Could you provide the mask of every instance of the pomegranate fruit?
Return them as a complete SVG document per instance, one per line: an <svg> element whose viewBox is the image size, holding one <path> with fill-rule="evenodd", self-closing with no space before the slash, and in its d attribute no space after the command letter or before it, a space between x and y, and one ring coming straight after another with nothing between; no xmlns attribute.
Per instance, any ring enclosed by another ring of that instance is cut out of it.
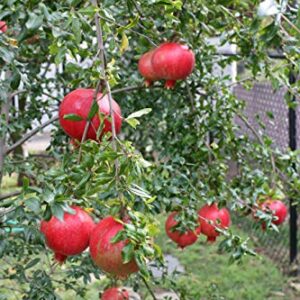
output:
<svg viewBox="0 0 300 300"><path fill-rule="evenodd" d="M189 50L187 46L172 42L168 42L161 45L156 49L152 56L152 67L154 72L158 77L166 80L165 88L173 88L177 80L181 80L187 78L192 72L194 68L195 64L195 57L193 51Z"/></svg>
<svg viewBox="0 0 300 300"><path fill-rule="evenodd" d="M271 211L273 216L277 219L272 221L273 224L278 225L282 224L285 220L286 219L288 210L286 206L282 201L278 200L266 200L261 206L262 211L269 210ZM266 227L264 226L263 226L264 228Z"/></svg>
<svg viewBox="0 0 300 300"><path fill-rule="evenodd" d="M126 278L130 274L138 271L139 270L135 260L131 260L131 261L127 263L123 263L122 256L122 251L128 242L123 240L116 243L112 243L111 241L119 231L123 230L124 226L120 223L115 220L112 216L108 216L97 224L91 235L89 247L91 256L96 265L104 271L109 273L119 278Z"/></svg>
<svg viewBox="0 0 300 300"><path fill-rule="evenodd" d="M129 294L127 290L123 288L111 287L113 288L106 289L102 295L101 298L101 300L129 300Z"/></svg>
<svg viewBox="0 0 300 300"><path fill-rule="evenodd" d="M59 120L60 124L65 132L67 134L72 138L76 139L80 141L82 140L87 118L93 101L95 90L91 89L77 89L65 96L60 105L59 110ZM100 121L98 113L91 119L91 124L88 129L86 139L96 140L97 136L97 131L100 125ZM113 99L112 104L116 133L118 134L121 129L122 121L121 110L118 104ZM105 94L104 98L100 92L97 97L98 99L99 111L103 114L110 115L110 109L108 96ZM100 137L104 134L112 131L111 125L111 121L104 117L104 124ZM69 114L75 114L81 117L84 120L76 121L64 119L64 116Z"/></svg>
<svg viewBox="0 0 300 300"><path fill-rule="evenodd" d="M138 68L140 73L145 79L145 84L147 87L151 86L152 82L160 79L155 73L152 66L152 57L155 50L155 49L152 50L142 55L138 63Z"/></svg>
<svg viewBox="0 0 300 300"><path fill-rule="evenodd" d="M177 243L179 247L184 248L187 246L194 244L197 240L201 230L200 226L198 227L194 230L189 230L185 232L179 232L181 231L172 229L179 223L175 220L175 216L179 213L175 212L172 212L167 219L165 224L165 228L166 232L170 239Z"/></svg>
<svg viewBox="0 0 300 300"><path fill-rule="evenodd" d="M55 252L55 258L58 262L63 263L67 257L79 254L85 250L88 246L91 233L95 226L95 224L91 217L83 210L79 207L73 205L72 208L75 212L75 214L72 214L65 212L63 218L63 222L54 216L53 215L49 221L42 221L40 228L45 237L47 246Z"/></svg>
<svg viewBox="0 0 300 300"><path fill-rule="evenodd" d="M231 221L229 212L226 208L218 209L217 204L213 203L212 205L207 205L209 204L204 205L198 212L200 225L201 227L201 233L202 233L207 236L207 241L210 242L215 242L216 239L219 234L215 229L215 227L222 229L229 227ZM212 224L209 223L212 222Z"/></svg>
<svg viewBox="0 0 300 300"><path fill-rule="evenodd" d="M4 21L0 21L0 32L5 33L6 32L8 28L6 22Z"/></svg>

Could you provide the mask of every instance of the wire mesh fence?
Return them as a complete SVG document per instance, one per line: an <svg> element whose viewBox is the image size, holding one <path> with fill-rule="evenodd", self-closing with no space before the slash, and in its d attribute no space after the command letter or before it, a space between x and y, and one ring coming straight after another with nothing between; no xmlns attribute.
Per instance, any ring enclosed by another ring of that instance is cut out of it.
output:
<svg viewBox="0 0 300 300"><path fill-rule="evenodd" d="M234 92L238 99L245 101L245 106L244 113L252 126L259 132L267 135L273 139L273 148L278 148L282 151L287 150L291 144L289 131L291 125L289 117L289 109L284 97L288 91L285 87L275 92L270 83L256 83L250 91L239 85L234 88ZM298 241L300 241L300 232L296 230L299 225L299 220L293 213L292 217L297 219L292 222L290 216L284 225L279 228L280 233L272 232L265 233L261 228L253 223L253 221L247 218L240 218L235 221L251 236L258 246L257 250L265 253L286 271L290 271L291 252L296 253L300 246ZM244 123L237 119L236 121L242 132L247 133L250 137L255 138L250 130ZM300 106L295 109L296 115L296 120L295 127L300 129ZM300 132L296 133L295 145L300 145ZM292 228L290 225L292 223L297 224L297 227ZM295 231L291 236L291 228ZM294 263L298 261L295 258ZM300 213L298 207L298 214ZM292 247L297 249L290 249Z"/></svg>

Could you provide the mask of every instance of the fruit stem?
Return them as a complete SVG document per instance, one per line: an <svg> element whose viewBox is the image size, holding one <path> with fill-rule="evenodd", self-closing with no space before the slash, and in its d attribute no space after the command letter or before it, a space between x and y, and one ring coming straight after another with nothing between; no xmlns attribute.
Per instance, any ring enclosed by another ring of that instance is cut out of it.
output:
<svg viewBox="0 0 300 300"><path fill-rule="evenodd" d="M165 84L165 88L168 89L173 89L176 83L176 80L167 80Z"/></svg>
<svg viewBox="0 0 300 300"><path fill-rule="evenodd" d="M146 80L144 82L146 87L150 87L152 85L152 81L148 79L144 79Z"/></svg>
<svg viewBox="0 0 300 300"><path fill-rule="evenodd" d="M216 237L214 237L208 236L207 239L207 243L214 243L216 241Z"/></svg>

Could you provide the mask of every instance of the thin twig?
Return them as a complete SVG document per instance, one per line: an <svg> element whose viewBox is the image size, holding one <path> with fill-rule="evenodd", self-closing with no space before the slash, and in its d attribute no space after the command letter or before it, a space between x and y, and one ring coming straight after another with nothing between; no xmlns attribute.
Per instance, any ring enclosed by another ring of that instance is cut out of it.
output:
<svg viewBox="0 0 300 300"><path fill-rule="evenodd" d="M138 90L146 88L144 85L139 85L137 86L131 86L123 88L112 90L111 93L114 94L125 92L136 90Z"/></svg>
<svg viewBox="0 0 300 300"><path fill-rule="evenodd" d="M106 66L105 53L102 28L100 21L100 16L97 12L94 17L96 26L97 38L99 52L99 56L101 63L102 78L103 78L106 90L106 95L108 98L111 119L112 139L112 147L115 152L117 152L117 143L116 139L117 137L115 125L115 114L113 110L113 104L112 93L111 89L106 72L107 67ZM117 157L114 162L115 166L115 170L116 184L118 184L119 180L119 173L120 165L119 160ZM118 191L118 195L120 202L121 207L120 212L121 217L123 217L125 210L123 203L122 194ZM91 0L92 4L98 9L98 0Z"/></svg>
<svg viewBox="0 0 300 300"><path fill-rule="evenodd" d="M155 295L147 281L142 275L141 277L147 289L151 295L154 300L158 300Z"/></svg>
<svg viewBox="0 0 300 300"><path fill-rule="evenodd" d="M10 96L11 99L16 96L23 93L27 92L27 90L21 90L13 92Z"/></svg>
<svg viewBox="0 0 300 300"><path fill-rule="evenodd" d="M296 24L294 24L283 14L282 13L282 18L295 30L300 34L300 29L299 28L294 25Z"/></svg>
<svg viewBox="0 0 300 300"><path fill-rule="evenodd" d="M57 102L61 102L61 99L50 94L44 91L43 90L42 94L57 101Z"/></svg>
<svg viewBox="0 0 300 300"><path fill-rule="evenodd" d="M6 155L13 151L16 148L21 145L37 133L42 129L48 126L53 123L57 120L58 120L58 116L55 116L44 123L40 125L34 129L23 136L23 138L22 138L12 145L5 150L5 153Z"/></svg>
<svg viewBox="0 0 300 300"><path fill-rule="evenodd" d="M16 196L20 195L22 192L23 191L17 191L9 193L5 194L0 194L0 201L3 200Z"/></svg>
<svg viewBox="0 0 300 300"><path fill-rule="evenodd" d="M195 111L194 97L193 96L188 82L186 79L186 86L188 94L189 100L190 98L192 112L194 113Z"/></svg>

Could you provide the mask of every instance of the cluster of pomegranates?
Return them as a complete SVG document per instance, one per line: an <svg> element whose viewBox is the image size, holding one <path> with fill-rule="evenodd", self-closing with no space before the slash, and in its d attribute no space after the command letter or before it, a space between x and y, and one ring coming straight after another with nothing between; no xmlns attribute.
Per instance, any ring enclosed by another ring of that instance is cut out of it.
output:
<svg viewBox="0 0 300 300"><path fill-rule="evenodd" d="M144 54L140 59L138 64L138 68L140 73L145 78L145 82L146 86L150 86L153 81L162 80L166 80L165 87L169 89L173 88L177 80L182 80L187 78L192 72L194 68L195 64L195 58L194 54L187 46L183 45L173 42L168 42L162 44L156 48Z"/></svg>
<svg viewBox="0 0 300 300"><path fill-rule="evenodd" d="M216 229L227 229L230 225L231 221L229 211L225 208L219 209L216 203L210 205L206 204L198 211L198 226L193 230L188 230L183 232L175 228L179 224L176 220L176 216L179 212L172 212L168 217L166 221L165 226L166 232L170 239L174 241L180 248L184 248L195 243L201 233L206 236L208 242L215 242L217 237L218 237L219 233ZM265 212L270 212L273 218L272 223L276 225L282 224L285 220L287 216L287 207L282 201L278 200L273 200L269 199L260 205L260 209ZM263 231L266 227L266 223L262 223ZM257 219L257 218L254 213L254 218Z"/></svg>
<svg viewBox="0 0 300 300"><path fill-rule="evenodd" d="M96 225L90 215L78 206L70 206L75 213L64 212L63 221L54 216L48 221L42 220L40 228L41 232L44 234L47 246L53 251L57 262L61 264L70 256L77 255L81 253L89 247L91 257L95 264L104 271L118 278L125 278L130 274L138 271L138 266L134 260L124 264L122 260L122 250L129 241L123 241L112 243L111 241L119 231L123 230L123 224L119 223L111 216L106 217ZM111 288L102 294L102 299L128 299L128 292L117 288Z"/></svg>
<svg viewBox="0 0 300 300"><path fill-rule="evenodd" d="M275 200L269 199L265 201L260 205L260 209L265 212L271 212L272 214L273 220L272 218L272 223L278 226L279 225L281 225L285 220L287 216L288 210L286 206L282 201L278 200ZM264 231L266 228L266 224L264 223L262 223L262 227ZM254 213L254 217L255 219L257 218Z"/></svg>
<svg viewBox="0 0 300 300"><path fill-rule="evenodd" d="M189 230L185 232L181 232L175 228L178 223L175 219L175 217L179 212L174 212L170 214L166 221L165 226L166 232L170 239L174 241L181 248L194 244L197 240L200 233L204 234L209 242L214 242L219 234L216 228L225 229L229 227L231 221L229 211L225 208L219 209L216 203L210 205L206 204L198 211L198 225L195 230Z"/></svg>
<svg viewBox="0 0 300 300"><path fill-rule="evenodd" d="M8 28L7 29L7 25L5 21L0 21L0 32L5 33L6 32Z"/></svg>

